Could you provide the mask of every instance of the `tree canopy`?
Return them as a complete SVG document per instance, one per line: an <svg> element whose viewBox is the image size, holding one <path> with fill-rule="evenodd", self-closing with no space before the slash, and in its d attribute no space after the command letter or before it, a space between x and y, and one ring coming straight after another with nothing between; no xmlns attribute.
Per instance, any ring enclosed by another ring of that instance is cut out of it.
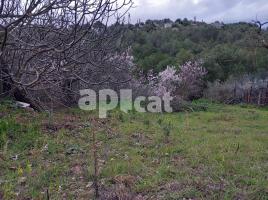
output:
<svg viewBox="0 0 268 200"><path fill-rule="evenodd" d="M261 73L268 70L268 50L264 48L260 45L260 38L258 34L258 26L254 24L241 22L232 24L224 24L220 22L209 24L202 22L198 22L185 19L179 19L174 22L167 20L151 20L144 23L137 24L127 31L126 37L127 45L131 46L134 58L134 61L138 68L145 72L152 69L156 73L160 72L168 65L173 65L178 66L183 64L188 61L195 60L203 60L204 66L208 71L208 80L211 81L217 80L224 81L230 76L235 76L242 73ZM268 34L268 30L263 30L263 37L267 38ZM170 28L164 25L168 23L173 25Z"/></svg>

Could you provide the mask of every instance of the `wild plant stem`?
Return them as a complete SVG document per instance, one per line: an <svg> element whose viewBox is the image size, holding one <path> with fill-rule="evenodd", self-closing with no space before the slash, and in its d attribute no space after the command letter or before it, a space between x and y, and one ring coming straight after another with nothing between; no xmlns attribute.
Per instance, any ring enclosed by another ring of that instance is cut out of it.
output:
<svg viewBox="0 0 268 200"><path fill-rule="evenodd" d="M93 185L94 183L95 194L95 198L98 198L99 196L98 178L98 160L97 149L96 134L94 130L93 133L93 149L94 165L94 180L92 181L94 181Z"/></svg>

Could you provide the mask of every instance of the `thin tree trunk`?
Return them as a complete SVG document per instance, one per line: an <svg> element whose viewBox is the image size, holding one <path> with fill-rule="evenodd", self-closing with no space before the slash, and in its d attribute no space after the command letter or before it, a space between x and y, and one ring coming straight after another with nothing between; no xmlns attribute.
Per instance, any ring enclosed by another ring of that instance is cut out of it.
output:
<svg viewBox="0 0 268 200"><path fill-rule="evenodd" d="M5 97L11 94L10 93L10 92L12 88L12 82L10 78L9 76L8 78L9 70L8 72L8 67L7 65L1 56L0 57L0 97Z"/></svg>
<svg viewBox="0 0 268 200"><path fill-rule="evenodd" d="M262 88L259 92L258 99L258 105L261 105L261 101L262 93Z"/></svg>

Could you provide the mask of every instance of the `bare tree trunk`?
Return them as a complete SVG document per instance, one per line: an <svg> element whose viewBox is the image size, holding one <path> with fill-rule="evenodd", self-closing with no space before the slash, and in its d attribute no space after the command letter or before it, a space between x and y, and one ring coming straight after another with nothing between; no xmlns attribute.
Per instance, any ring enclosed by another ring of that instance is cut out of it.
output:
<svg viewBox="0 0 268 200"><path fill-rule="evenodd" d="M262 88L259 92L258 99L258 104L260 107L261 103L262 91Z"/></svg>
<svg viewBox="0 0 268 200"><path fill-rule="evenodd" d="M268 105L268 81L267 83L266 91L265 100L265 105Z"/></svg>
<svg viewBox="0 0 268 200"><path fill-rule="evenodd" d="M234 99L236 99L237 87L237 83L235 81L234 94Z"/></svg>
<svg viewBox="0 0 268 200"><path fill-rule="evenodd" d="M8 75L9 73L7 64L6 64L1 56L0 57L0 97L4 97L9 95L11 91L12 87L12 82L9 76Z"/></svg>
<svg viewBox="0 0 268 200"><path fill-rule="evenodd" d="M2 94L4 93L3 82L3 75L1 70L0 73L0 94ZM2 95L0 95L1 98Z"/></svg>
<svg viewBox="0 0 268 200"><path fill-rule="evenodd" d="M253 88L253 87L252 85L249 93L248 103L252 103L251 102L252 99L251 99Z"/></svg>

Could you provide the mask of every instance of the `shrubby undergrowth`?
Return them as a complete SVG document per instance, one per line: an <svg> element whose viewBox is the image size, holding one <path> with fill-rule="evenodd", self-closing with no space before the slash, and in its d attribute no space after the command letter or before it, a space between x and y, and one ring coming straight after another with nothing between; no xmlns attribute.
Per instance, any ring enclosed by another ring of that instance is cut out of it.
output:
<svg viewBox="0 0 268 200"><path fill-rule="evenodd" d="M220 81L216 81L212 83L208 83L208 86L204 93L204 97L211 100L226 103L248 103L262 105L268 105L268 78L264 78L259 76L254 76L244 75L237 78L233 77L229 78L226 82L221 83Z"/></svg>

